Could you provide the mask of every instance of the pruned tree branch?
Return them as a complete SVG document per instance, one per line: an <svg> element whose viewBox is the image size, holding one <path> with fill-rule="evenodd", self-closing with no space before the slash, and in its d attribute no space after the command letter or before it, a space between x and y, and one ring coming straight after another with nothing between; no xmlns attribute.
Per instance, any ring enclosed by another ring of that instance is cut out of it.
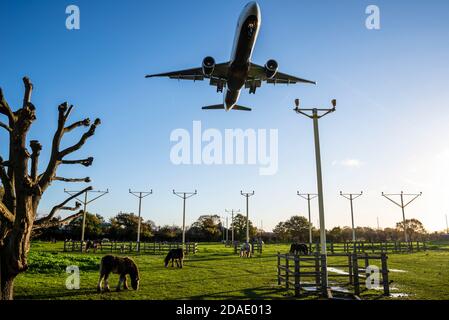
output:
<svg viewBox="0 0 449 320"><path fill-rule="evenodd" d="M49 214L45 217L39 219L35 221L35 225L39 225L44 224L50 221L55 215L58 211L63 210L63 208L67 208L66 205L67 203L76 198L82 194L93 189L92 188L91 186L90 186L71 196L65 200L61 203L53 207ZM80 204L77 202L76 206L74 210L78 209Z"/></svg>
<svg viewBox="0 0 449 320"><path fill-rule="evenodd" d="M77 128L82 126L86 127L90 125L90 120L91 119L87 118L81 121L76 122L64 128L64 133L67 133Z"/></svg>
<svg viewBox="0 0 449 320"><path fill-rule="evenodd" d="M71 178L57 177L57 176L52 179L56 181L71 182L84 182L88 183L91 182L90 177L80 178Z"/></svg>
<svg viewBox="0 0 449 320"><path fill-rule="evenodd" d="M73 106L69 107L67 101L58 106L58 126L53 138L51 154L49 162L45 171L42 175L39 181L39 185L43 191L46 189L51 182L53 177L56 173L56 170L60 160L59 155L59 147L62 137L64 133L64 128L66 121L72 110Z"/></svg>
<svg viewBox="0 0 449 320"><path fill-rule="evenodd" d="M0 127L5 129L6 130L10 133L12 132L12 129L7 125L0 121Z"/></svg>
<svg viewBox="0 0 449 320"><path fill-rule="evenodd" d="M74 214L69 216L64 219L59 221L58 225L63 225L67 223L69 223L73 220L83 215L84 211L82 210L80 210L80 211Z"/></svg>
<svg viewBox="0 0 449 320"><path fill-rule="evenodd" d="M12 191L13 193L11 180L9 177L5 169L5 161L4 163L2 157L0 157L0 180L4 188L5 194L8 197L13 198L13 196Z"/></svg>
<svg viewBox="0 0 449 320"><path fill-rule="evenodd" d="M65 149L59 153L59 158L61 159L67 155L74 152L78 150L84 145L88 138L92 137L95 133L96 127L100 125L101 124L101 120L97 118L92 125L91 125L89 130L83 134L83 135L79 141L79 142L72 146Z"/></svg>
<svg viewBox="0 0 449 320"><path fill-rule="evenodd" d="M10 223L14 223L15 218L14 217L13 213L11 213L9 209L0 201L0 221L3 220L5 220Z"/></svg>
<svg viewBox="0 0 449 320"><path fill-rule="evenodd" d="M42 146L37 140L33 140L31 141L30 142L30 146L32 150L31 159L31 178L33 182L36 181L38 174L38 162L40 154L41 149L42 151Z"/></svg>
<svg viewBox="0 0 449 320"><path fill-rule="evenodd" d="M31 101L31 96L33 88L33 85L28 77L24 77L23 80L25 88L23 103L23 107L25 108Z"/></svg>
<svg viewBox="0 0 449 320"><path fill-rule="evenodd" d="M89 158L77 160L62 160L61 163L64 164L80 164L86 167L91 166L93 162L94 158L93 157L89 157Z"/></svg>
<svg viewBox="0 0 449 320"><path fill-rule="evenodd" d="M11 127L11 124L15 122L15 116L4 97L2 89L0 87L0 113L5 115L8 117Z"/></svg>
<svg viewBox="0 0 449 320"><path fill-rule="evenodd" d="M84 211L80 209L80 211L61 220L57 219L52 219L49 221L43 223L37 224L35 223L33 226L33 232L39 231L39 230L48 228L61 226L66 224L83 215Z"/></svg>

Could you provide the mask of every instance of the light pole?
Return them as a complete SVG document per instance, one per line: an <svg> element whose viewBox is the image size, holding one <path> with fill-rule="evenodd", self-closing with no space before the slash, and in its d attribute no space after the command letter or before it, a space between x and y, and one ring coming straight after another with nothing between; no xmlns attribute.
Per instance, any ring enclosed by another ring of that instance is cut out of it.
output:
<svg viewBox="0 0 449 320"><path fill-rule="evenodd" d="M197 190L196 190L193 192L175 192L175 190L173 190L173 194L183 199L183 216L182 235L182 246L184 251L185 245L185 217L186 199L187 199L196 195L197 195Z"/></svg>
<svg viewBox="0 0 449 320"><path fill-rule="evenodd" d="M300 99L295 99L295 106L294 111L299 114L303 115L313 120L313 121L315 152L316 165L317 185L319 212L320 235L321 249L321 253L324 259L324 265L325 273L323 276L323 285L322 283L323 293L328 286L327 257L326 239L325 218L324 209L323 186L322 177L321 158L319 134L318 120L336 110L336 99L331 100L332 108L328 109L320 109L316 108L308 109L300 109Z"/></svg>
<svg viewBox="0 0 449 320"><path fill-rule="evenodd" d="M108 189L105 191L97 191L90 189L86 189L84 192L84 199L82 200L81 201L78 197L74 198L83 204L83 216L82 227L81 238L81 242L84 242L85 234L86 217L87 211L87 205L92 202L100 198L108 193L109 193ZM77 194L81 191L71 191L64 189L64 192L68 194L73 196ZM99 195L90 200L88 200L88 194L90 193L100 194Z"/></svg>
<svg viewBox="0 0 449 320"><path fill-rule="evenodd" d="M149 192L134 192L129 189L129 193L135 196L139 199L138 217L138 221L137 240L137 251L140 252L140 242L141 224L141 205L142 199L154 193L153 192L152 188Z"/></svg>
<svg viewBox="0 0 449 320"><path fill-rule="evenodd" d="M340 191L340 195L345 198L349 200L350 200L351 217L352 227L352 239L354 243L356 240L355 228L354 221L353 204L353 200L363 195L363 191L357 194L352 193L346 194L342 193L342 191Z"/></svg>
<svg viewBox="0 0 449 320"><path fill-rule="evenodd" d="M311 208L310 201L319 196L316 194L312 194L308 193L306 194L302 194L298 191L297 190L297 195L307 200L308 204L308 211L309 229L309 242L311 245L313 240L312 237L312 231L311 214Z"/></svg>
<svg viewBox="0 0 449 320"><path fill-rule="evenodd" d="M447 234L449 234L449 228L448 224L447 213L445 216L446 220L446 224Z"/></svg>
<svg viewBox="0 0 449 320"><path fill-rule="evenodd" d="M234 213L240 213L240 209L236 211L236 210L233 209L229 210L225 209L225 213L226 211L229 215L229 212L231 212L231 225L232 229L231 234L231 239L232 245L234 242Z"/></svg>
<svg viewBox="0 0 449 320"><path fill-rule="evenodd" d="M248 244L250 242L249 233L249 197L253 196L256 193L253 191L250 193L243 193L243 191L241 191L241 195L245 197L246 197L246 240Z"/></svg>
<svg viewBox="0 0 449 320"><path fill-rule="evenodd" d="M382 196L383 196L398 206L401 207L402 211L403 221L404 232L404 236L405 242L408 242L407 227L405 215L405 207L406 207L412 202L420 196L422 195L422 191L418 194L404 194L402 190L400 194L384 194L382 191ZM411 196L412 198L411 200L404 204L404 196ZM400 203L399 203L395 201L391 198L393 196L400 196Z"/></svg>
<svg viewBox="0 0 449 320"><path fill-rule="evenodd" d="M228 230L229 232L228 217L227 215L226 217L226 244L227 244L229 239L228 238L229 234Z"/></svg>

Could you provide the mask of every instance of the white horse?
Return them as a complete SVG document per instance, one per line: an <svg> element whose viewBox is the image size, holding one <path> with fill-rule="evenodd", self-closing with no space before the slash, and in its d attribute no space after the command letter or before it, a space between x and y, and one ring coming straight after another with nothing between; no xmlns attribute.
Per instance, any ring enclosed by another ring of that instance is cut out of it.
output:
<svg viewBox="0 0 449 320"><path fill-rule="evenodd" d="M251 246L248 242L244 242L246 243L243 243L240 249L240 257L251 257Z"/></svg>

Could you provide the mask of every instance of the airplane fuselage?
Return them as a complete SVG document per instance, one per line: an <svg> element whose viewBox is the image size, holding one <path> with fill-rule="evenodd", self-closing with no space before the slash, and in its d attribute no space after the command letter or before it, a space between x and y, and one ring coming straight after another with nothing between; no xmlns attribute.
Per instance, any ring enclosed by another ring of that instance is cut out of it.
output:
<svg viewBox="0 0 449 320"><path fill-rule="evenodd" d="M261 20L260 8L256 2L251 2L245 6L239 18L235 36L233 48L229 65L228 74L227 87L224 93L224 105L227 112L235 106L239 98L241 89L242 89L247 79L250 67L251 58L260 28Z"/></svg>

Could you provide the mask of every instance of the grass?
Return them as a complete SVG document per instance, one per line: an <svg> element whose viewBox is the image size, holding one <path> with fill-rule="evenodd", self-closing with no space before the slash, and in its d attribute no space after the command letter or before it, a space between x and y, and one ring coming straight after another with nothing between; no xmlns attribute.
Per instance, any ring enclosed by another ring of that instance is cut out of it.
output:
<svg viewBox="0 0 449 320"><path fill-rule="evenodd" d="M22 299L146 299L154 300L169 299L294 299L293 292L277 285L276 272L276 252L288 252L288 245L266 245L263 254L249 259L243 259L233 254L233 249L225 247L221 244L199 244L199 252L195 255L189 255L183 269L171 268L163 268L163 256L145 255L130 255L136 262L141 272L141 282L139 291L112 292L100 294L96 292L99 263L103 254L62 253L63 243L52 244L35 241L32 245L29 260L29 271L19 276L15 283L15 299ZM409 296L395 299L447 299L449 295L449 278L444 272L449 269L449 252L447 243L435 245L441 249L411 254L389 254L388 265L389 269L399 269L407 272L390 272L389 276L393 287L392 293L404 293ZM68 275L65 271L68 265L77 265L80 269L80 290L66 290L65 282ZM365 291L361 297L365 299L394 299L380 296L380 291ZM112 275L110 281L111 288L118 282L118 275ZM338 263L336 259L330 258L329 263Z"/></svg>

